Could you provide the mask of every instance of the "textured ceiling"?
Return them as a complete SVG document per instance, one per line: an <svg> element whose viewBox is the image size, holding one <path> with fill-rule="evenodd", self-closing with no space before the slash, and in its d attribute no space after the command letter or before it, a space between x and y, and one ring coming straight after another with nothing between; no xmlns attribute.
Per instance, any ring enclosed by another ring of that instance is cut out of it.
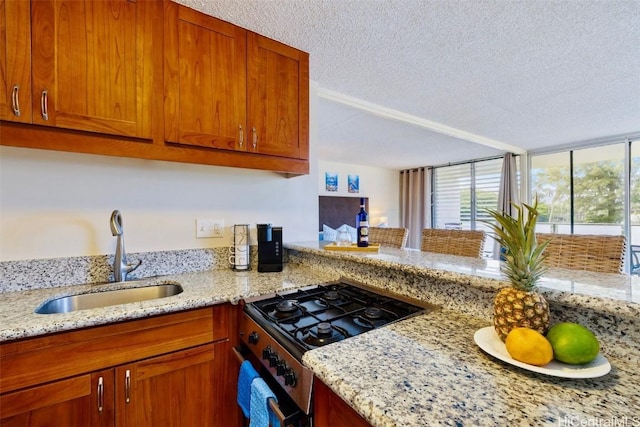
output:
<svg viewBox="0 0 640 427"><path fill-rule="evenodd" d="M320 98L318 114L319 139L317 151L320 159L397 169L454 162L495 155L507 150L524 151L619 135L640 134L640 0L520 0L516 1L398 0L178 0L185 5L310 52L310 78L318 83Z"/></svg>

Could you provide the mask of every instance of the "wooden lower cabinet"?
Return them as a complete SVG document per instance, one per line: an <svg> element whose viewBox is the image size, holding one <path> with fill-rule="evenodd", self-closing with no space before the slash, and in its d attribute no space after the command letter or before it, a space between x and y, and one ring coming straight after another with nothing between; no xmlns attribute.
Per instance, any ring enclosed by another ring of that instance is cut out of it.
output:
<svg viewBox="0 0 640 427"><path fill-rule="evenodd" d="M34 387L0 396L0 425L4 427L61 426L93 426L100 427L113 425L114 419L114 404L113 393L114 387L113 369L90 374L82 375Z"/></svg>
<svg viewBox="0 0 640 427"><path fill-rule="evenodd" d="M8 343L0 345L0 426L40 427L111 426L126 427L189 426L229 426L240 425L240 412L235 401L237 370L231 369L235 310L230 304L100 327ZM54 378L50 371L72 373L75 364L77 373L64 378ZM85 366L101 366L105 368L83 373ZM76 349L76 353L61 354L60 349ZM85 357L91 358L91 362L81 363ZM40 365L29 366L37 359ZM85 354L77 348L86 347ZM111 361L126 361L114 365ZM47 352L55 356L47 359ZM37 377L43 378L42 383L38 383Z"/></svg>
<svg viewBox="0 0 640 427"><path fill-rule="evenodd" d="M229 409L225 404L225 395L229 394L220 378L225 374L225 366L219 362L230 349L226 343L211 344L142 361L116 369L116 377L123 381L123 387L116 387L117 426L227 426L225 416Z"/></svg>
<svg viewBox="0 0 640 427"><path fill-rule="evenodd" d="M313 397L314 411L314 427L370 427L370 424L320 380L316 378L314 380L314 393Z"/></svg>

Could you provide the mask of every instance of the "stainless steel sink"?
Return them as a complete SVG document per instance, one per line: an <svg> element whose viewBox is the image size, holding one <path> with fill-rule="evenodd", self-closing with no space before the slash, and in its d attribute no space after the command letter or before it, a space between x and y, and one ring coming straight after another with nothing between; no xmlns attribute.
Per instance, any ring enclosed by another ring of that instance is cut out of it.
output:
<svg viewBox="0 0 640 427"><path fill-rule="evenodd" d="M168 297L182 293L183 289L179 284L175 283L163 284L143 287L123 289L101 292L95 292L61 297L45 302L35 310L36 313L41 314L66 313L81 310L91 309L122 304L144 301Z"/></svg>

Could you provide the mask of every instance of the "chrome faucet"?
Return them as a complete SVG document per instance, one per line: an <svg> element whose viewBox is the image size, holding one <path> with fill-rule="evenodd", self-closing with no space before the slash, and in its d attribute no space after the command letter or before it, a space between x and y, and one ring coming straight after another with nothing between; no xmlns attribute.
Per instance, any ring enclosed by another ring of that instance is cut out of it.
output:
<svg viewBox="0 0 640 427"><path fill-rule="evenodd" d="M135 270L143 262L139 260L135 263L127 264L126 254L124 246L124 241L122 219L120 211L114 210L111 215L110 225L113 236L117 236L117 239L115 255L113 266L114 280L116 282L121 282L126 281L127 274Z"/></svg>

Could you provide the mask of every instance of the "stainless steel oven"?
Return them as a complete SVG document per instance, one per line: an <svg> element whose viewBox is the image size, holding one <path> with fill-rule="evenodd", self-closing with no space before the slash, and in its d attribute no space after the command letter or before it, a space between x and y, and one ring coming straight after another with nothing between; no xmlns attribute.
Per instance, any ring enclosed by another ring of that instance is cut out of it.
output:
<svg viewBox="0 0 640 427"><path fill-rule="evenodd" d="M408 317L434 310L436 307L420 301L393 294L345 278L339 281L276 294L269 297L245 303L240 323L240 336L243 346L238 352L238 357L250 359L276 394L280 407L276 409L283 425L305 426L312 425L313 412L312 401L313 373L302 364L302 355L307 351L340 341Z"/></svg>

